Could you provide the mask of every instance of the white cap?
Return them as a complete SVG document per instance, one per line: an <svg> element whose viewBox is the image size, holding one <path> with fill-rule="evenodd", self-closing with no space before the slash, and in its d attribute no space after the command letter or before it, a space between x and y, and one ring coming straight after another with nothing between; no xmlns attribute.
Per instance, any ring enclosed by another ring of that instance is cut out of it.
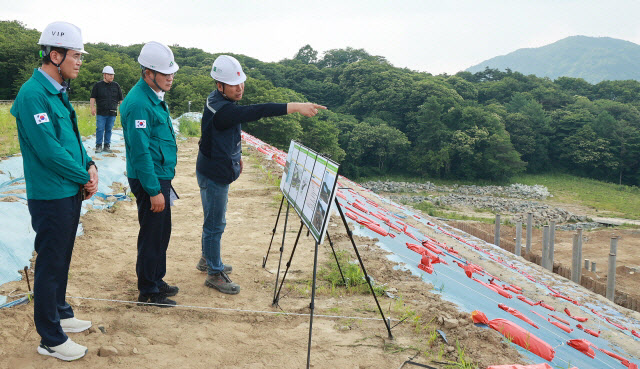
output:
<svg viewBox="0 0 640 369"><path fill-rule="evenodd" d="M64 22L53 22L46 26L40 37L38 44L44 46L56 47L78 51L82 53L87 53L84 49L81 32L80 28L70 23Z"/></svg>
<svg viewBox="0 0 640 369"><path fill-rule="evenodd" d="M115 74L114 69L110 66L105 66L102 71L103 74Z"/></svg>
<svg viewBox="0 0 640 369"><path fill-rule="evenodd" d="M173 53L170 48L165 45L154 41L152 41L145 44L141 50L138 61L142 66L164 74L171 74L176 72L180 68L175 61Z"/></svg>
<svg viewBox="0 0 640 369"><path fill-rule="evenodd" d="M221 82L230 85L237 85L245 81L246 77L239 62L234 57L227 55L221 55L217 57L212 66L211 74L212 78L219 82Z"/></svg>

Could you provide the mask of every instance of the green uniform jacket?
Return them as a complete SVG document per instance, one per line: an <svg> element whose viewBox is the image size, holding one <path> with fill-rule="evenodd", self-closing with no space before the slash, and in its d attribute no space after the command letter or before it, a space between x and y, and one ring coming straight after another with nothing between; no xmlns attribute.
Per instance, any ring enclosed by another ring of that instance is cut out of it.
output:
<svg viewBox="0 0 640 369"><path fill-rule="evenodd" d="M159 194L161 190L159 179L170 180L174 178L177 161L177 148L175 136L168 108L165 102L159 99L156 94L141 77L137 84L130 90L120 107L121 119L126 147L127 177L136 179L140 181L145 191L151 196Z"/></svg>
<svg viewBox="0 0 640 369"><path fill-rule="evenodd" d="M10 111L16 119L19 141L22 154L28 199L43 200L61 199L75 195L90 179L86 165L92 160L87 154L78 131L76 113L70 103L66 93L60 93L39 70L35 69L33 75L21 88Z"/></svg>

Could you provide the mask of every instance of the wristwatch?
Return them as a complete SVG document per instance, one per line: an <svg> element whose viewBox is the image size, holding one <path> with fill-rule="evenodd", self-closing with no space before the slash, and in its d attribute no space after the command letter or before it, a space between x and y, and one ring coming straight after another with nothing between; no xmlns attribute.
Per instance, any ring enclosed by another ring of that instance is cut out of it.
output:
<svg viewBox="0 0 640 369"><path fill-rule="evenodd" d="M87 170L93 165L96 169L97 170L98 170L97 166L94 161L89 161L91 162L88 162L87 166Z"/></svg>

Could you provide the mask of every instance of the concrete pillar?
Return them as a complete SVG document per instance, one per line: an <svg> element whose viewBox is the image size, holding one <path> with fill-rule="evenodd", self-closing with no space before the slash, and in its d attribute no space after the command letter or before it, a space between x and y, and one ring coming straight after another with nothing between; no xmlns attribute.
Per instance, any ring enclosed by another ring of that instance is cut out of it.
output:
<svg viewBox="0 0 640 369"><path fill-rule="evenodd" d="M588 259L584 259L584 267L588 272L590 269L590 260Z"/></svg>
<svg viewBox="0 0 640 369"><path fill-rule="evenodd" d="M618 238L616 237L612 237L611 240L609 257L608 264L607 289L606 287L606 298L614 302L615 292L615 288L616 266L616 258Z"/></svg>
<svg viewBox="0 0 640 369"><path fill-rule="evenodd" d="M526 239L526 254L530 254L531 251L532 233L533 216L531 212L529 212L527 216L527 220Z"/></svg>
<svg viewBox="0 0 640 369"><path fill-rule="evenodd" d="M548 249L549 245L549 226L544 224L543 229L542 251L542 256L541 265L543 268L550 269L548 265L549 257Z"/></svg>
<svg viewBox="0 0 640 369"><path fill-rule="evenodd" d="M496 246L500 246L500 214L496 214L495 221L494 243Z"/></svg>
<svg viewBox="0 0 640 369"><path fill-rule="evenodd" d="M555 221L551 221L550 223L549 236L548 257L549 266L549 270L553 271L554 254L555 232Z"/></svg>
<svg viewBox="0 0 640 369"><path fill-rule="evenodd" d="M583 239L582 236L582 232L583 232L582 228L578 228L577 230L578 238L578 244L579 256L579 260L583 260L583 256L582 243ZM585 269L589 270L589 269L588 265L585 265Z"/></svg>
<svg viewBox="0 0 640 369"><path fill-rule="evenodd" d="M522 228L522 223L523 222L519 221L516 224L516 230L515 249L515 255L517 256L521 256L521 248Z"/></svg>
<svg viewBox="0 0 640 369"><path fill-rule="evenodd" d="M580 258L581 250L578 250L578 235L577 233L573 235L572 263L571 272L571 280L575 283L580 284L582 272L581 274L581 260Z"/></svg>
<svg viewBox="0 0 640 369"><path fill-rule="evenodd" d="M593 261L591 263L591 271L595 273L596 273L596 263L597 262Z"/></svg>

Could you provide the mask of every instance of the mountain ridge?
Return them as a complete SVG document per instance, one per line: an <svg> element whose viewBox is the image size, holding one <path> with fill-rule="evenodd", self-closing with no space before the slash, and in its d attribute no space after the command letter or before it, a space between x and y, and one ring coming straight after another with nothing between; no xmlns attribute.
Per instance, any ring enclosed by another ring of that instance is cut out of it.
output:
<svg viewBox="0 0 640 369"><path fill-rule="evenodd" d="M505 55L497 56L470 67L465 70L474 73L484 70L485 68L517 71L526 75L533 74L539 77L547 77L554 79L561 77L581 78L593 84L606 80L640 80L640 45L624 40L607 37L578 36L570 36L550 44L536 48L522 48Z"/></svg>

